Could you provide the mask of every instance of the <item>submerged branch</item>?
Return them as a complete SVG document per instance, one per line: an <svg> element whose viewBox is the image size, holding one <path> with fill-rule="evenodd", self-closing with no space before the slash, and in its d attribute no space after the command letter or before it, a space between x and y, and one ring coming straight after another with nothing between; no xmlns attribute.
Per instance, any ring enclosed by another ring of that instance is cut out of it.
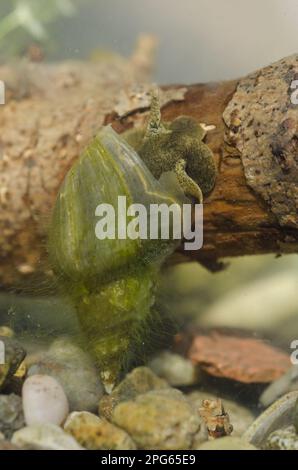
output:
<svg viewBox="0 0 298 470"><path fill-rule="evenodd" d="M136 53L130 61L117 56L103 56L99 63L23 64L0 67L0 78L6 84L6 105L0 107L0 283L10 285L39 270L39 263L44 251L42 241L45 230L45 217L49 212L60 184L69 167L102 124L111 123L118 132L144 123L148 113L150 84L139 85L148 75L149 64ZM201 261L211 269L216 269L220 258L247 254L297 252L298 242L298 172L297 168L298 140L298 108L290 102L291 82L298 74L298 56L292 56L243 79L209 84L163 87L162 119L169 121L180 115L192 116L209 129L205 141L214 152L218 168L218 175L215 188L205 200L204 211L204 248L196 252L176 253L172 261L177 262L184 256Z"/></svg>

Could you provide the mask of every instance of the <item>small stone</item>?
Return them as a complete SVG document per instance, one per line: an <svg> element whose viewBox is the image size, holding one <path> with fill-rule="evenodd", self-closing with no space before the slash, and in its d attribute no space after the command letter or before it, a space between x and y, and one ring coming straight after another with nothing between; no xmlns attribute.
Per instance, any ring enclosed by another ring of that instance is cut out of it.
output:
<svg viewBox="0 0 298 470"><path fill-rule="evenodd" d="M64 430L73 436L80 445L89 450L134 450L136 447L130 436L125 431L110 423L106 419L102 419L92 413L86 412L72 412L69 416L64 426Z"/></svg>
<svg viewBox="0 0 298 470"><path fill-rule="evenodd" d="M0 326L0 336L9 337L7 338L12 338L14 336L14 332L10 327L6 326Z"/></svg>
<svg viewBox="0 0 298 470"><path fill-rule="evenodd" d="M125 430L132 438L140 449L182 450L191 448L196 434L200 428L200 419L195 410L180 391L170 388L162 390L154 390L137 396L132 400L120 403L114 408L111 419L113 423Z"/></svg>
<svg viewBox="0 0 298 470"><path fill-rule="evenodd" d="M226 436L224 437L208 441L200 445L197 450L259 450L254 446L238 437Z"/></svg>
<svg viewBox="0 0 298 470"><path fill-rule="evenodd" d="M111 417L114 407L120 402L134 399L136 396L152 390L156 390L170 388L166 381L158 377L147 367L139 367L132 370L124 379L112 392L110 395L105 395L101 400L99 406L99 415L102 415L108 419Z"/></svg>
<svg viewBox="0 0 298 470"><path fill-rule="evenodd" d="M168 351L162 351L159 355L152 359L148 365L153 372L158 376L163 378L172 386L187 386L199 383L199 375L198 370L195 366L190 360L184 358L178 354L175 354Z"/></svg>
<svg viewBox="0 0 298 470"><path fill-rule="evenodd" d="M298 450L298 436L295 429L293 425L280 429L279 429L271 433L266 440L265 444L263 445L263 449L268 450Z"/></svg>
<svg viewBox="0 0 298 470"><path fill-rule="evenodd" d="M8 395L0 395L0 430L3 434L6 439L10 439L13 433L24 426L24 418L22 405L22 401L20 397L14 394Z"/></svg>
<svg viewBox="0 0 298 470"><path fill-rule="evenodd" d="M260 397L259 401L262 406L267 407L277 400L282 396L287 393L298 390L298 365L293 365L288 371L279 378L270 384L263 392Z"/></svg>
<svg viewBox="0 0 298 470"><path fill-rule="evenodd" d="M78 346L66 338L62 338L54 341L48 352L41 354L28 369L28 376L38 374L45 374L54 377L63 387L68 399L69 405L71 411L88 411L92 412L97 410L98 403L103 394L103 388L97 371L90 357Z"/></svg>
<svg viewBox="0 0 298 470"><path fill-rule="evenodd" d="M4 336L0 336L0 390L2 390L8 383L10 379L16 371L20 365L24 358L26 354L25 350L20 346L18 342L10 338ZM2 362L2 353L4 357Z"/></svg>
<svg viewBox="0 0 298 470"><path fill-rule="evenodd" d="M83 450L83 448L76 442L74 438L65 432L59 427L53 424L47 423L47 424L27 426L14 433L11 443L24 449L41 450Z"/></svg>
<svg viewBox="0 0 298 470"><path fill-rule="evenodd" d="M33 375L25 380L22 392L25 421L28 426L37 424L50 423L60 425L67 417L69 410L67 398L63 389L59 383L53 377L45 375Z"/></svg>

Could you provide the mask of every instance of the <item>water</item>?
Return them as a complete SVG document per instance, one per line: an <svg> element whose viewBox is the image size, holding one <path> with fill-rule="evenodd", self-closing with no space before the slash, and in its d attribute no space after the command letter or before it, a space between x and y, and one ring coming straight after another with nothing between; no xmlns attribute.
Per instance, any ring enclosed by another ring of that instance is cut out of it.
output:
<svg viewBox="0 0 298 470"><path fill-rule="evenodd" d="M13 64L23 59L33 43L37 48L34 52L43 56L46 62L73 60L87 60L97 55L107 59L109 52L129 57L133 52L138 36L144 32L155 35L159 43L153 80L160 84L179 83L183 84L232 79L246 74L283 57L296 52L297 36L296 21L298 6L295 0L240 1L236 0L188 0L181 2L171 0L143 2L136 0L110 1L61 2L59 9L40 12L34 9L34 0L23 3L30 8L33 17L14 17L11 2L3 1L0 7L0 58L2 63ZM266 344L280 347L285 354L291 356L291 342L298 337L297 309L298 260L296 255L288 255L277 259L273 254L229 259L226 269L214 275L197 263L185 263L169 268L162 276L158 305L173 317L177 333L190 330L199 332L217 329L265 340ZM50 296L40 294L42 289L37 275L26 287L15 289L14 280L3 287L0 296L0 326L9 325L30 353L46 349L55 338L68 335L77 340L80 330L73 307L58 291ZM258 415L258 399L264 386L247 385L205 376L202 387L213 393L242 403ZM163 342L159 339L159 348L169 348L172 352L176 346L169 347L168 338ZM22 153L22 136L27 123L20 132L20 146ZM2 150L0 137L0 158L5 156ZM34 162L30 160L34 175ZM96 122L89 125L96 129ZM40 126L51 127L44 123ZM0 195L4 196L4 187ZM70 81L65 86L72 86ZM100 330L104 325L97 325Z"/></svg>

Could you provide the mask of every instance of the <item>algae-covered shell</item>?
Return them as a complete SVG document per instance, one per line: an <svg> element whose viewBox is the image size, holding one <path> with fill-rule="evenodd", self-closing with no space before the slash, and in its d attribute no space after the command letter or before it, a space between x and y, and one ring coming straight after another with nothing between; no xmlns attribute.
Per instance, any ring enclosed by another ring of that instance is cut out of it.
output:
<svg viewBox="0 0 298 470"><path fill-rule="evenodd" d="M103 128L89 145L67 174L59 192L53 213L48 245L50 258L56 272L67 279L95 282L103 279L108 280L113 278L114 274L137 260L145 262L160 257L162 251L166 251L170 242L165 243L158 240L131 239L127 237L123 239L119 239L116 232L115 238L98 239L95 232L95 228L97 223L96 210L100 204L109 204L115 208L116 218L116 228L118 223L117 209L118 196L126 196L127 207L134 203L139 203L148 208L151 203L181 204L182 196L165 188L160 182L155 179L138 155L111 127L107 126Z"/></svg>

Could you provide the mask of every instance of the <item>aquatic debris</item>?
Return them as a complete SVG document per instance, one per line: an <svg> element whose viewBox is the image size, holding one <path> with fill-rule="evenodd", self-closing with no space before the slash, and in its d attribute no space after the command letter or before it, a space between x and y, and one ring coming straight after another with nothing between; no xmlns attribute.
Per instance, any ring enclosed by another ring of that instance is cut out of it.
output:
<svg viewBox="0 0 298 470"><path fill-rule="evenodd" d="M201 368L211 375L231 379L245 383L265 383L270 382L281 376L290 366L290 360L289 356L273 347L258 339L234 336L221 334L217 332L213 332L209 335L197 335L192 342L188 355L195 364L199 364Z"/></svg>
<svg viewBox="0 0 298 470"><path fill-rule="evenodd" d="M221 437L226 436L231 434L233 430L233 426L231 425L229 416L226 412L222 403L221 399L210 400L206 399L202 401L202 405L199 409L199 413L203 420L206 426L208 432L209 438L214 439Z"/></svg>
<svg viewBox="0 0 298 470"><path fill-rule="evenodd" d="M252 424L244 434L243 436L247 441L260 448L272 432L285 426L288 426L292 424L294 410L297 398L298 398L298 390L285 395L274 403L261 414Z"/></svg>
<svg viewBox="0 0 298 470"><path fill-rule="evenodd" d="M196 409L200 408L203 400L215 400L220 399L224 407L228 412L230 421L233 425L233 437L241 437L247 429L252 423L255 419L255 417L251 410L232 399L223 398L219 395L215 395L209 391L196 390L188 394L187 398L192 402Z"/></svg>

